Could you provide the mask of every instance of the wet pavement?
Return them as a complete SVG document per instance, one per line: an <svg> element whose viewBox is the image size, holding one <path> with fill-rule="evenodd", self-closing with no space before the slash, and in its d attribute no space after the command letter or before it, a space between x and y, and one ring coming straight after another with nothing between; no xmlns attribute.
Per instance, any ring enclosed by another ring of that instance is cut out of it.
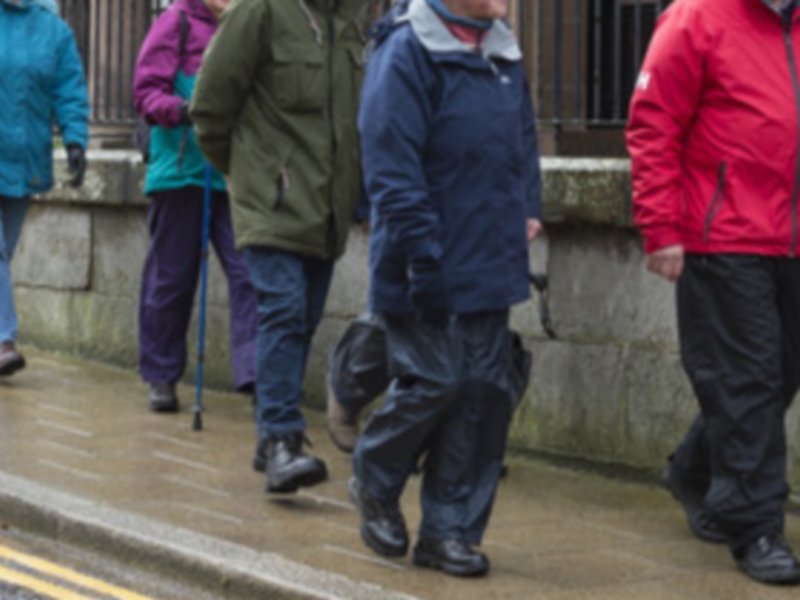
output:
<svg viewBox="0 0 800 600"><path fill-rule="evenodd" d="M797 589L771 588L752 583L735 570L726 548L697 542L688 532L682 513L666 492L656 486L627 482L511 456L510 476L502 482L484 547L492 562L491 574L483 580L461 580L413 567L409 559L387 560L373 554L359 541L357 514L346 497L350 461L327 440L321 415L309 414L312 451L327 460L330 481L293 497L268 497L263 491L263 476L250 469L255 434L249 397L206 391L203 432L191 431L193 388L185 386L178 391L185 409L177 415L155 415L147 411L146 386L131 372L65 357L28 351L29 369L0 382L0 521L22 529L41 519L44 534L98 545L105 551L138 560L150 552L167 572L184 557L197 556L198 581L225 580L219 597L261 597L267 584L286 592L269 597L314 598L370 598L411 597L440 600L535 599L552 600L613 599L781 600L797 597ZM409 526L418 522L418 481L413 480L402 501ZM788 541L800 549L800 519L792 515L788 521Z"/></svg>

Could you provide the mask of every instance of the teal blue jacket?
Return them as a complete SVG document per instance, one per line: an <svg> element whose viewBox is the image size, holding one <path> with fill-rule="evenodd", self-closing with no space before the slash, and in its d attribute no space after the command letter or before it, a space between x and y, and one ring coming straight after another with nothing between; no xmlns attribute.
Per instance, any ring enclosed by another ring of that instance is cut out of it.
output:
<svg viewBox="0 0 800 600"><path fill-rule="evenodd" d="M89 110L84 72L73 33L60 17L31 0L0 0L0 136L0 196L21 197L49 190L53 184L52 161L52 130L54 120L66 145L77 144L85 148L88 142L88 124Z"/></svg>

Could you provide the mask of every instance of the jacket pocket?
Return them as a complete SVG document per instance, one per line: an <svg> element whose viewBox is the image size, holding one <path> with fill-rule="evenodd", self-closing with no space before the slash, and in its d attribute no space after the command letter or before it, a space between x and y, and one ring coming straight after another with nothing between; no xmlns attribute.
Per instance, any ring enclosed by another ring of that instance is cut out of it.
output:
<svg viewBox="0 0 800 600"><path fill-rule="evenodd" d="M711 225L724 204L725 196L725 179L727 168L727 163L723 161L720 164L718 172L718 179L717 186L708 208L704 222L703 239L708 244L710 233Z"/></svg>
<svg viewBox="0 0 800 600"><path fill-rule="evenodd" d="M324 63L322 50L317 46L311 44L276 42L273 49L272 93L278 106L283 109L292 112L319 112L324 109L327 96L326 92Z"/></svg>

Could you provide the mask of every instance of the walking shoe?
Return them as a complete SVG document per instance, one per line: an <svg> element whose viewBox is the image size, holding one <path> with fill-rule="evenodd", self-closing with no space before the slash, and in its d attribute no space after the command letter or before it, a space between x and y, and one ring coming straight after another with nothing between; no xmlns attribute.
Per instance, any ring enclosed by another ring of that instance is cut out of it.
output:
<svg viewBox="0 0 800 600"><path fill-rule="evenodd" d="M800 565L791 550L781 536L777 535L769 536L765 535L733 555L740 569L751 578L762 583L773 584L800 584Z"/></svg>
<svg viewBox="0 0 800 600"><path fill-rule="evenodd" d="M179 402L174 384L151 384L149 392L149 405L151 411L161 413L170 413L179 411Z"/></svg>
<svg viewBox="0 0 800 600"><path fill-rule="evenodd" d="M0 345L0 376L8 376L23 369L26 365L25 358L16 349L14 342L5 342Z"/></svg>
<svg viewBox="0 0 800 600"><path fill-rule="evenodd" d="M390 557L401 557L407 553L409 542L405 521L397 502L382 502L374 498L367 493L356 478L351 478L348 486L350 498L358 509L361 521L360 532L362 539L367 546L380 555Z"/></svg>
<svg viewBox="0 0 800 600"><path fill-rule="evenodd" d="M418 566L428 568L437 569L454 576L465 577L476 577L485 575L489 571L490 564L486 555L471 548L467 543L457 540L445 540L419 539L413 551L412 562Z"/></svg>
<svg viewBox="0 0 800 600"><path fill-rule="evenodd" d="M718 520L703 507L701 498L690 490L678 477L670 460L666 466L663 475L663 483L673 496L682 506L686 515L688 524L693 533L700 539L712 543L729 543L730 537L721 528Z"/></svg>
<svg viewBox="0 0 800 600"><path fill-rule="evenodd" d="M326 427L330 438L336 447L340 450L346 453L352 453L357 443L359 434L359 423L358 416L351 415L339 402L329 382L327 388L327 394Z"/></svg>
<svg viewBox="0 0 800 600"><path fill-rule="evenodd" d="M307 455L303 451L304 436L302 432L298 432L279 437L266 439L266 491L270 493L294 493L301 487L311 487L327 479L327 471L325 463L318 458Z"/></svg>

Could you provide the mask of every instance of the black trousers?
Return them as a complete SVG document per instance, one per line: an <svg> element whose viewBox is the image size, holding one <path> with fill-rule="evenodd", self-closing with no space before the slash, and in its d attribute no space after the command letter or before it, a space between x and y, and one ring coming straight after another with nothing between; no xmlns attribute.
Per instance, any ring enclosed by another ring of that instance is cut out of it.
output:
<svg viewBox="0 0 800 600"><path fill-rule="evenodd" d="M691 485L732 538L732 547L735 551L764 534L783 534L785 501L789 492L786 476L787 451L784 420L787 410L800 386L800 259L725 254L721 255L687 255L684 272L677 286L678 319L682 362L700 404L701 413L676 452L673 463L678 476Z"/></svg>
<svg viewBox="0 0 800 600"><path fill-rule="evenodd" d="M502 465L513 402L510 355L511 351L508 310L490 313L457 316L445 325L426 324L412 317L386 316L386 338L391 382L384 405L372 415L361 435L353 457L354 474L371 495L385 501L397 501L420 456L425 454L421 500L423 517L419 530L420 539L455 539L474 544L480 543L489 519Z"/></svg>
<svg viewBox="0 0 800 600"><path fill-rule="evenodd" d="M331 353L329 360L329 383L334 392L338 402L352 415L357 415L388 389L391 382L386 336L386 325L384 317L378 314L366 312L362 314L350 323ZM515 406L521 402L528 387L534 356L524 347L520 333L512 331L509 339L511 346L511 380Z"/></svg>

